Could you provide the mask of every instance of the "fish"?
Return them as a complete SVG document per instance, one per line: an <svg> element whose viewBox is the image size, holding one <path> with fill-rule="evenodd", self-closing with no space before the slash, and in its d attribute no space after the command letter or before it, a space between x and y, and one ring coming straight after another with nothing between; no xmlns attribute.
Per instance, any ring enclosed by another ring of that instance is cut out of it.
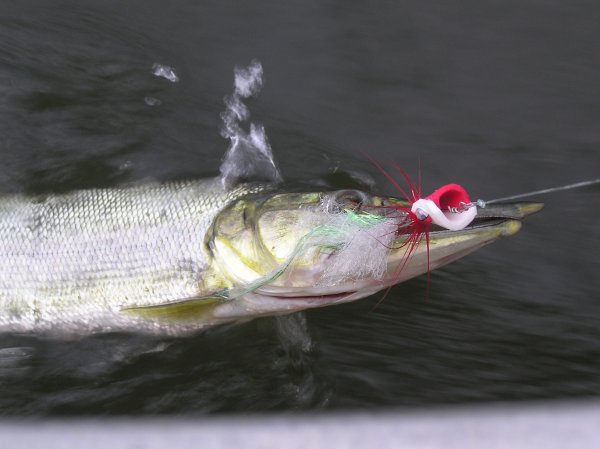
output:
<svg viewBox="0 0 600 449"><path fill-rule="evenodd" d="M180 336L216 325L350 302L369 296L454 261L494 241L519 232L522 218L541 209L542 203L525 202L491 205L481 211L469 226L455 232L432 225L427 232L427 245L414 241L409 218L410 202L393 196L382 196L360 190L302 186L286 186L280 183L242 182L227 186L220 178L162 182L43 195L7 194L0 197L0 331L58 335L83 335L108 332L131 332Z"/></svg>

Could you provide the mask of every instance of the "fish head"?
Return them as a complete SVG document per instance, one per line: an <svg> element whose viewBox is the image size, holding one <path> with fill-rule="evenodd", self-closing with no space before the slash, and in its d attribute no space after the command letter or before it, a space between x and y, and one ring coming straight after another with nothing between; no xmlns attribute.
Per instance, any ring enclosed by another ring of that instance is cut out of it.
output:
<svg viewBox="0 0 600 449"><path fill-rule="evenodd" d="M468 227L459 231L450 231L429 225L426 233L415 233L408 202L392 197L380 196L357 190L341 190L332 192L268 193L243 197L231 204L218 215L207 237L207 245L216 269L229 283L228 297L239 301L228 301L230 314L238 313L255 315L280 313L352 301L372 294L456 260L502 237L515 234L520 229L522 217L542 209L540 203L520 203L494 206L483 210Z"/></svg>

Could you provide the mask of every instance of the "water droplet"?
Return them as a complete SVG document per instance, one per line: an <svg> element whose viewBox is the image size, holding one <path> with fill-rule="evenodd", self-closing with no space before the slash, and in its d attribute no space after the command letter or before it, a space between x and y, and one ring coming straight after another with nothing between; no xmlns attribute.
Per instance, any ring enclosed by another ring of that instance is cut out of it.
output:
<svg viewBox="0 0 600 449"><path fill-rule="evenodd" d="M161 100L160 100L156 98L147 96L147 97L144 98L145 103L149 106L158 106L162 103Z"/></svg>
<svg viewBox="0 0 600 449"><path fill-rule="evenodd" d="M157 63L155 63L152 67L153 74L158 77L162 77L172 82L178 82L179 79L174 70L174 69L168 66Z"/></svg>

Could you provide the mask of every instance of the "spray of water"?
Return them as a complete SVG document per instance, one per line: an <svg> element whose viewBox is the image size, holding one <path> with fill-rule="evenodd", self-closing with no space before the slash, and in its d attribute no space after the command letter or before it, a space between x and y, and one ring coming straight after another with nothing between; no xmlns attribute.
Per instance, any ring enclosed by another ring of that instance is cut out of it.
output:
<svg viewBox="0 0 600 449"><path fill-rule="evenodd" d="M234 72L234 92L223 100L227 109L221 114L222 122L221 135L231 141L220 168L221 178L224 186L228 187L238 182L246 180L263 180L269 182L280 182L282 178L274 160L272 150L270 146L263 126L252 122L246 128L245 123L250 118L250 113L243 100L258 94L262 87L263 68L259 61L253 60L248 67L235 67Z"/></svg>
<svg viewBox="0 0 600 449"><path fill-rule="evenodd" d="M167 79L169 81L174 83L179 81L179 78L176 73L174 69L166 65L155 63L152 67L152 71L153 75Z"/></svg>

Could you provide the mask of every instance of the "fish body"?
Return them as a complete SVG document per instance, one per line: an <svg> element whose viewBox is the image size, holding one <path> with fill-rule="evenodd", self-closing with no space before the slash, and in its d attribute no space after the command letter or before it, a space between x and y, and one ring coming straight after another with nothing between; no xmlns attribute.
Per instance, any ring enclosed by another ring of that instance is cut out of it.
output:
<svg viewBox="0 0 600 449"><path fill-rule="evenodd" d="M118 188L84 190L43 196L7 195L0 198L0 331L60 334L87 334L96 332L125 331L179 334L216 324L356 300L450 262L494 240L518 231L523 213L513 207L500 221L458 232L432 232L429 248L419 244L408 259L401 235L396 234L403 217L390 215L387 207L400 201L357 191L335 191L289 192L268 184L241 184L226 188L220 178L205 180L156 183Z"/></svg>
<svg viewBox="0 0 600 449"><path fill-rule="evenodd" d="M83 190L70 193L33 197L10 195L0 198L0 327L17 331L65 329L86 330L141 326L121 311L127 307L155 305L171 301L197 297L202 294L203 274L209 263L204 237L214 218L224 206L237 198L264 189L258 185L242 185L232 189L224 189L220 179L159 183L120 188Z"/></svg>

